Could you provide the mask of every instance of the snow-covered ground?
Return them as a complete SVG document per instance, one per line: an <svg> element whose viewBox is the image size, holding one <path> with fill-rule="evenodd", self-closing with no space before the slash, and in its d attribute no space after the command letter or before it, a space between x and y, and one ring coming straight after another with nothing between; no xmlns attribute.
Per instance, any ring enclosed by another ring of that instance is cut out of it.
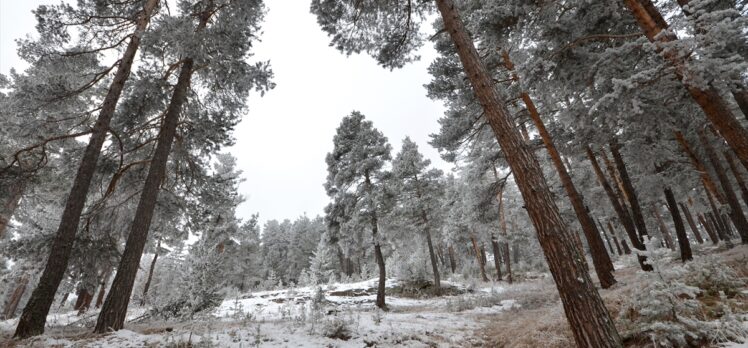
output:
<svg viewBox="0 0 748 348"><path fill-rule="evenodd" d="M475 346L481 344L479 336L475 334L491 316L518 305L513 300L500 298L504 288L498 285L487 283L469 291L461 284L444 282L443 286L452 287L464 293L450 296L415 298L387 295L388 311L380 311L374 307L376 279L355 283L323 285L319 287L305 287L248 293L227 299L211 313L195 320L176 323L151 320L127 324L126 329L105 336L89 334L96 314L92 311L81 317L74 312L56 313L49 316L47 333L41 337L23 342L23 346L88 347L180 347L190 345L194 347L370 347L376 346L437 347ZM17 320L0 321L3 336L9 337ZM129 320L142 317L144 309L135 309L128 316ZM402 284L392 279L387 281L387 288L391 291Z"/></svg>

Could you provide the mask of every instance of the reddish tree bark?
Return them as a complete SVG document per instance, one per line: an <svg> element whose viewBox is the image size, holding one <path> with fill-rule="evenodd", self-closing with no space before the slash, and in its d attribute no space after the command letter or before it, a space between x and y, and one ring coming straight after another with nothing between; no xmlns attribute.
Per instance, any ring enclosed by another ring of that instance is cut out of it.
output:
<svg viewBox="0 0 748 348"><path fill-rule="evenodd" d="M595 270L602 288L606 289L617 283L613 274L614 268L610 257L600 236L600 232L597 228L594 221L587 210L582 196L577 190L566 168L550 134L547 130L532 99L526 91L522 91L520 95L537 130L544 144L572 206L586 238ZM505 67L512 73L513 80L520 80L514 70L514 64L505 50L502 54Z"/></svg>
<svg viewBox="0 0 748 348"><path fill-rule="evenodd" d="M682 203L679 203L680 208L685 216L689 226L695 238L699 244L703 244L703 239L699 231L697 226L694 221L690 211L686 205L681 202Z"/></svg>
<svg viewBox="0 0 748 348"><path fill-rule="evenodd" d="M707 232L707 234L714 245L718 245L719 239L716 233L713 229L713 227L702 215L698 215L698 219L701 224Z"/></svg>
<svg viewBox="0 0 748 348"><path fill-rule="evenodd" d="M144 3L144 8L136 21L136 30L130 39L100 110L98 117L74 180L73 185L67 199L57 232L52 242L48 259L39 281L24 309L13 337L23 339L43 333L46 321L46 317L53 302L55 294L66 272L80 218L86 199L90 184L96 170L99 155L109 129L109 126L125 84L129 76L131 68L139 46L142 34L147 27L152 13L158 4L158 0L149 0Z"/></svg>
<svg viewBox="0 0 748 348"><path fill-rule="evenodd" d="M621 246L623 250L623 252L627 255L631 254L631 250L628 245L625 239L626 238L621 238ZM613 225L609 220L607 224L607 225L610 232L614 237L617 241L618 240L616 231Z"/></svg>
<svg viewBox="0 0 748 348"><path fill-rule="evenodd" d="M485 282L488 282L489 280L486 274L484 261L482 256L481 251L473 234L471 234L470 237L473 249L474 255L475 253L476 260L480 270L481 279Z"/></svg>
<svg viewBox="0 0 748 348"><path fill-rule="evenodd" d="M5 320L10 319L14 317L21 300L26 290L29 280L28 275L24 275L20 277L15 289L11 294L9 299L3 312L3 317Z"/></svg>
<svg viewBox="0 0 748 348"><path fill-rule="evenodd" d="M652 212L655 217L664 240L665 246L673 251L676 251L675 245L671 234L669 230L665 224L657 207L658 206L652 206Z"/></svg>
<svg viewBox="0 0 748 348"><path fill-rule="evenodd" d="M573 235L561 216L548 187L537 159L528 147L516 127L503 101L496 90L491 76L481 60L473 43L452 0L436 0L436 4L443 20L445 29L449 34L477 99L484 110L484 116L495 135L513 173L518 187L523 197L528 214L537 232L539 242L544 252L551 273L557 286L565 313L577 345L581 347L622 347L621 339L605 306L589 276L586 262L576 243Z"/></svg>
<svg viewBox="0 0 748 348"><path fill-rule="evenodd" d="M742 198L747 207L748 205L748 187L743 176L734 160L732 153L728 151L724 151L724 155L736 181L741 192Z"/></svg>
<svg viewBox="0 0 748 348"><path fill-rule="evenodd" d="M639 233L639 238L644 239L648 234L645 222L639 202L638 196L629 176L625 163L620 152L620 146L615 139L609 143L609 145L617 170L620 176L625 198L626 198L631 208L633 220Z"/></svg>
<svg viewBox="0 0 748 348"><path fill-rule="evenodd" d="M620 202L613 189L605 177L594 154L588 145L586 149L587 156L590 161L598 179L598 181L604 189L610 201L632 244L632 247L640 251L647 250L643 242L637 234L634 224L630 216ZM642 270L647 271L652 271L653 267L646 263L646 257L637 253L637 257Z"/></svg>
<svg viewBox="0 0 748 348"><path fill-rule="evenodd" d="M732 187L732 184L727 176L725 171L722 166L719 156L710 143L706 133L700 130L699 134L700 140L715 171L717 177L722 187L725 198L730 208L729 215L740 236L742 244L748 244L748 221L743 212L742 208Z"/></svg>
<svg viewBox="0 0 748 348"><path fill-rule="evenodd" d="M654 43L656 49L665 60L674 70L677 79L681 81L688 92L694 100L701 108L709 121L719 132L738 156L743 165L748 169L748 132L739 122L727 103L715 87L710 85L705 89L689 83L687 63L687 56L676 50L667 48L668 44L679 40L673 31L669 31L668 25L658 10L650 0L623 0L631 12L650 42Z"/></svg>
<svg viewBox="0 0 748 348"><path fill-rule="evenodd" d="M139 264L147 238L161 184L165 176L167 161L176 132L182 106L186 100L194 68L194 62L192 58L185 58L182 62L177 83L173 91L171 99L163 120L155 151L150 163L148 172L121 260L114 279L100 312L94 332L99 333L105 333L112 330L116 331L123 328L125 318ZM198 31L205 27L212 11L205 11L200 16Z"/></svg>

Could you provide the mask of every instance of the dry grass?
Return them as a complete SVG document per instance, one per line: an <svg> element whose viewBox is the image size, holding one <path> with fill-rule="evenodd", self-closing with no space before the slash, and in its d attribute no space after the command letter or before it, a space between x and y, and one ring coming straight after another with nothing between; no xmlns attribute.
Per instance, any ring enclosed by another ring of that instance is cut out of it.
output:
<svg viewBox="0 0 748 348"><path fill-rule="evenodd" d="M549 281L541 281L523 285L517 285L510 288L505 294L507 298L515 298L522 307L490 317L489 322L481 333L489 346L496 347L516 348L533 347L564 348L575 346L572 334L567 322L556 291L555 285ZM617 284L610 289L599 291L612 318L618 317L624 302L640 287L640 277L637 273L638 269L634 267L628 267L616 271ZM739 246L730 250L718 249L708 250L716 253L727 264L735 269L741 277L748 278L748 246ZM635 342L627 342L626 347L642 347ZM744 301L740 307L748 308Z"/></svg>

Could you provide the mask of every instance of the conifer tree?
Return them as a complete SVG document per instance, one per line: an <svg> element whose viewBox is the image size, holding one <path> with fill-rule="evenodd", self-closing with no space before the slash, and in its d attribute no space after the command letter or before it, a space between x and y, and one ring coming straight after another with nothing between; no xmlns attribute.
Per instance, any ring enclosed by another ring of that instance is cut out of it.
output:
<svg viewBox="0 0 748 348"><path fill-rule="evenodd" d="M335 204L343 204L348 215L340 221L342 234L348 234L357 231L369 231L374 249L374 256L379 272L376 304L378 308L386 309L385 292L386 271L382 243L384 239L381 219L386 215L391 204L384 186L385 174L384 167L391 158L391 148L386 137L373 126L372 122L365 119L364 115L356 111L343 118L333 140L333 151L326 156L328 172L325 188L328 194Z"/></svg>

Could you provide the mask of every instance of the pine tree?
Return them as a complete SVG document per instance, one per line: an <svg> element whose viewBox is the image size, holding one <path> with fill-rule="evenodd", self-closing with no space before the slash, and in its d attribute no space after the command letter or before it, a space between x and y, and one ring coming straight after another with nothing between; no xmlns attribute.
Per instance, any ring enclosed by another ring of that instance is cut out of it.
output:
<svg viewBox="0 0 748 348"><path fill-rule="evenodd" d="M430 160L424 158L419 152L417 145L407 137L403 140L401 151L397 154L392 163L392 190L397 193L397 202L393 210L393 215L406 220L410 224L418 226L425 238L433 273L435 290L438 295L440 292L440 274L432 236L433 231L438 230L438 220L436 214L442 189L440 179L443 173L437 169L429 169Z"/></svg>
<svg viewBox="0 0 748 348"><path fill-rule="evenodd" d="M380 230L382 222L379 220L386 215L390 203L384 188L385 173L384 166L390 159L391 148L386 139L360 112L355 111L343 118L333 140L334 148L326 157L328 173L325 189L335 204L345 205L346 216L341 217L341 234L348 234L357 231L370 231L375 259L379 272L376 306L385 309L385 288L386 274L382 243L384 239Z"/></svg>

